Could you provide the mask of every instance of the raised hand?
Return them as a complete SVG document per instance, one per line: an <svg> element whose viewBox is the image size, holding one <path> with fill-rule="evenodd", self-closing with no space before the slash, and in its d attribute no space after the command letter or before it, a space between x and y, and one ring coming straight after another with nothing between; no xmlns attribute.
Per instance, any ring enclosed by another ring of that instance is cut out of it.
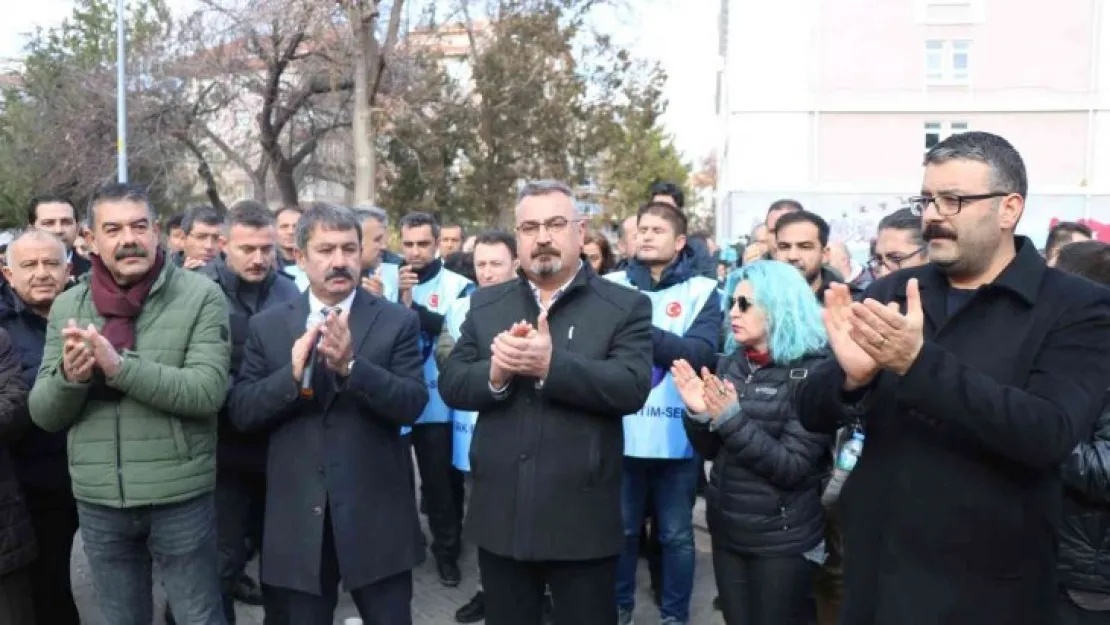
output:
<svg viewBox="0 0 1110 625"><path fill-rule="evenodd" d="M411 306L413 302L413 288L420 282L416 274L408 264L400 267L398 274L398 285L401 302L406 306Z"/></svg>
<svg viewBox="0 0 1110 625"><path fill-rule="evenodd" d="M676 387L688 411L694 414L701 414L706 413L708 408L705 398L705 382L701 379L685 359L678 359L673 362L670 371Z"/></svg>
<svg viewBox="0 0 1110 625"><path fill-rule="evenodd" d="M353 357L353 350L349 325L349 311L339 314L332 310L328 315L324 323L320 328L321 340L318 350L320 355L324 357L326 366L331 370L341 376L346 376Z"/></svg>
<svg viewBox="0 0 1110 625"><path fill-rule="evenodd" d="M880 370L879 365L872 356L859 345L852 335L852 299L847 286L840 283L832 283L825 292L825 308L823 312L823 319L830 345L839 364L846 375L845 390L854 390L868 384Z"/></svg>
<svg viewBox="0 0 1110 625"><path fill-rule="evenodd" d="M63 342L62 366L64 378L71 383L84 383L89 381L96 363L93 352L84 339L83 331L77 327L75 320L69 319L67 327L62 330Z"/></svg>
<svg viewBox="0 0 1110 625"><path fill-rule="evenodd" d="M701 376L704 384L704 397L707 408L706 412L714 419L718 419L730 405L738 401L738 394L732 382L722 380L710 372L707 368L703 367Z"/></svg>
<svg viewBox="0 0 1110 625"><path fill-rule="evenodd" d="M895 302L885 305L871 299L853 304L851 310L851 335L856 345L880 366L899 375L904 375L914 363L924 343L923 332L924 318L917 279L910 279L906 285L907 311L905 315L901 314Z"/></svg>
<svg viewBox="0 0 1110 625"><path fill-rule="evenodd" d="M383 284L379 277L377 271L375 274L369 277L363 277L361 280L361 286L367 291L380 297L383 296Z"/></svg>
<svg viewBox="0 0 1110 625"><path fill-rule="evenodd" d="M106 377L111 378L118 374L122 365L122 359L115 348L108 339L101 335L94 325L89 324L83 332L86 344L91 350L95 360L95 364L99 367Z"/></svg>
<svg viewBox="0 0 1110 625"><path fill-rule="evenodd" d="M302 336L295 341L292 347L291 354L292 375L294 380L298 383L301 383L310 353L319 336L321 323L317 323L308 328Z"/></svg>

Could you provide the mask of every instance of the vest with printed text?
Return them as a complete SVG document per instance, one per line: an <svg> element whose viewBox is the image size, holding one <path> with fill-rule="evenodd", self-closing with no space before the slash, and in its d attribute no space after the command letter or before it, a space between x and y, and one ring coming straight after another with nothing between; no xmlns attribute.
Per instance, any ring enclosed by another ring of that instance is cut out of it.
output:
<svg viewBox="0 0 1110 625"><path fill-rule="evenodd" d="M470 472L469 452L474 429L478 418L478 412L456 410L452 410L453 434L453 464L456 469L465 472ZM470 305L470 296L456 299L449 307L444 322L452 338L457 342L461 334L461 326L469 311Z"/></svg>
<svg viewBox="0 0 1110 625"><path fill-rule="evenodd" d="M445 315L449 307L471 283L463 276L442 267L433 278L413 287L413 302L424 307L434 313ZM439 336L430 336L423 331L420 338L424 361L424 373L430 399L416 424L439 423L449 423L452 417L451 411L442 400L438 391L438 369L434 355L435 345Z"/></svg>
<svg viewBox="0 0 1110 625"><path fill-rule="evenodd" d="M625 456L655 459L691 459L694 454L683 425L685 406L677 389L668 368L652 367L652 388L644 407L635 413L624 417ZM716 281L702 277L693 277L683 282L655 292L641 291L652 300L653 327L681 336L686 333L717 288ZM633 288L624 271L606 274L605 279Z"/></svg>

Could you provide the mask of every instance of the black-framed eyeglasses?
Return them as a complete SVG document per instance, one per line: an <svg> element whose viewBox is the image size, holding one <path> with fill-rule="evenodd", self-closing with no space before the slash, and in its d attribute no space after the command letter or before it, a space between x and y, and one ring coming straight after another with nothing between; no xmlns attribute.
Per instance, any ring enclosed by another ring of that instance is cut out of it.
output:
<svg viewBox="0 0 1110 625"><path fill-rule="evenodd" d="M891 253L884 255L874 255L869 261L868 266L873 271L878 271L882 266L891 271L895 271L902 268L903 264L914 257L925 252L928 247L924 245L907 254Z"/></svg>
<svg viewBox="0 0 1110 625"><path fill-rule="evenodd" d="M730 296L727 301L727 310L731 311L734 307L738 307L741 313L746 313L755 305L745 296Z"/></svg>
<svg viewBox="0 0 1110 625"><path fill-rule="evenodd" d="M941 216L953 216L959 213L964 205L987 199L1006 197L1011 194L1007 192L992 192L990 193L966 195L942 194L931 196L917 196L909 198L908 202L910 211L916 216L922 216L931 202Z"/></svg>
<svg viewBox="0 0 1110 625"><path fill-rule="evenodd" d="M520 223L516 226L516 230L521 236L532 237L538 235L541 227L547 230L549 234L554 235L560 234L566 230L568 226L576 220L571 220L564 217L555 217L542 221L525 221Z"/></svg>

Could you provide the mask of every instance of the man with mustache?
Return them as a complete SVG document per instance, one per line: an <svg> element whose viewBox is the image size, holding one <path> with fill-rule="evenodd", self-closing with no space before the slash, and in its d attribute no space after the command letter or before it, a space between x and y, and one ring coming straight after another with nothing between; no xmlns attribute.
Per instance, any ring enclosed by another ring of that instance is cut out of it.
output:
<svg viewBox="0 0 1110 625"><path fill-rule="evenodd" d="M362 225L350 209L319 203L308 208L298 223L296 237L298 264L310 279L309 290L294 300L263 311L251 318L243 362L230 396L229 413L235 425L246 432L269 430L266 515L261 562L262 578L275 602L287 609L287 622L294 625L332 625L341 579L366 625L411 625L412 569L424 560L424 547L410 478L411 455L400 429L415 422L428 399L419 344L419 320L413 311L365 292L359 285Z"/></svg>
<svg viewBox="0 0 1110 625"><path fill-rule="evenodd" d="M951 135L926 152L920 196L910 198L910 207L923 220L929 263L893 273L871 284L862 302L853 302L845 286L833 285L826 294L825 324L835 357L811 370L794 395L797 410L807 429L828 433L857 421L863 425L867 440L840 498L845 553L843 625L976 625L987 623L1038 625L1056 622L1056 533L1062 492L1060 464L1081 439L1091 435L1110 377L1110 292L1088 281L1047 267L1032 241L1014 233L1025 209L1028 182L1023 158L1006 139L983 131Z"/></svg>
<svg viewBox="0 0 1110 625"><path fill-rule="evenodd" d="M31 424L23 436L11 444L10 451L29 512L38 554L30 566L30 586L36 617L39 622L62 625L79 625L80 621L72 592L70 566L73 540L78 527L78 517L67 468L65 432L49 433ZM56 235L32 228L9 243L4 271L5 282L0 289L0 328L6 331L21 366L22 378L28 389L32 386L41 363L46 339L47 318L54 300L67 287L69 270L64 243Z"/></svg>
<svg viewBox="0 0 1110 625"><path fill-rule="evenodd" d="M471 308L438 382L444 399L453 409L479 412L470 452L473 485L467 516L467 535L478 547L479 567L484 588L487 625L540 625L545 587L551 588L555 625L612 625L616 618L616 568L624 542L620 507L624 416L640 409L650 393L652 374L651 302L645 295L597 276L581 257L585 226L574 202L573 191L564 183L545 181L524 184L515 211L518 252L522 261L522 276L471 294Z"/></svg>
<svg viewBox="0 0 1110 625"><path fill-rule="evenodd" d="M687 219L674 204L654 201L638 210L638 252L624 270L605 277L646 294L652 300L653 387L646 404L624 417L624 447L622 501L625 545L619 561L617 592L620 625L632 623L640 536L644 517L650 514L660 540L661 624L680 625L687 623L694 578L694 541L692 515L697 483L704 462L694 454L683 426L684 405L668 372L675 359L691 360L697 368L713 366L718 349L722 315L716 280L699 275L699 253L687 245Z"/></svg>
<svg viewBox="0 0 1110 625"><path fill-rule="evenodd" d="M440 397L437 385L439 373L434 354L435 345L443 329L445 312L452 303L472 291L473 283L461 275L445 268L443 259L435 257L440 234L439 225L432 216L425 213L412 213L402 218L400 225L405 264L399 272L401 302L416 312L420 320L425 380L428 386L429 402L411 434L421 478L421 494L432 537L431 550L436 559L438 576L443 586L454 587L461 582L461 572L457 563L461 548L460 540L464 489L462 474L453 467L451 411Z"/></svg>
<svg viewBox="0 0 1110 625"><path fill-rule="evenodd" d="M29 400L32 421L48 432L67 431L70 473L89 568L105 620L116 625L146 625L152 621L152 564L157 564L170 606L178 623L217 625L225 623L220 597L213 492L216 479L217 415L227 393L230 350L227 305L222 291L208 279L175 266L159 248L158 226L144 186L115 182L97 190L90 201L89 216L95 249L90 276L57 298L49 312L43 361Z"/></svg>
<svg viewBox="0 0 1110 625"><path fill-rule="evenodd" d="M228 232L225 256L214 258L199 270L220 287L226 298L230 315L231 350L230 371L233 380L241 367L250 319L261 311L295 300L300 294L293 280L276 268L276 234L273 214L260 202L244 200L232 206L227 216ZM235 622L234 599L245 590L244 570L250 558L246 543L261 548L266 487L266 469L267 431L242 433L233 428L226 404L220 414L217 485L215 493L220 572L224 596L224 612L229 624ZM260 601L256 591L244 598ZM266 605L268 613L274 609L272 605Z"/></svg>

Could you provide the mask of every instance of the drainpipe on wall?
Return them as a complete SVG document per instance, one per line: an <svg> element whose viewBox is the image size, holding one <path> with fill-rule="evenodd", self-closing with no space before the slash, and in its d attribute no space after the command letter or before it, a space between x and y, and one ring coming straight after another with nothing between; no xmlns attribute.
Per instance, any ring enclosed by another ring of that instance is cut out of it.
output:
<svg viewBox="0 0 1110 625"><path fill-rule="evenodd" d="M1096 110L1098 95L1099 69L1101 52L1102 16L1102 1L1093 1L1092 6L1091 54L1088 99L1087 148L1085 167L1085 179L1084 218L1091 218L1092 189L1094 170L1096 125Z"/></svg>

